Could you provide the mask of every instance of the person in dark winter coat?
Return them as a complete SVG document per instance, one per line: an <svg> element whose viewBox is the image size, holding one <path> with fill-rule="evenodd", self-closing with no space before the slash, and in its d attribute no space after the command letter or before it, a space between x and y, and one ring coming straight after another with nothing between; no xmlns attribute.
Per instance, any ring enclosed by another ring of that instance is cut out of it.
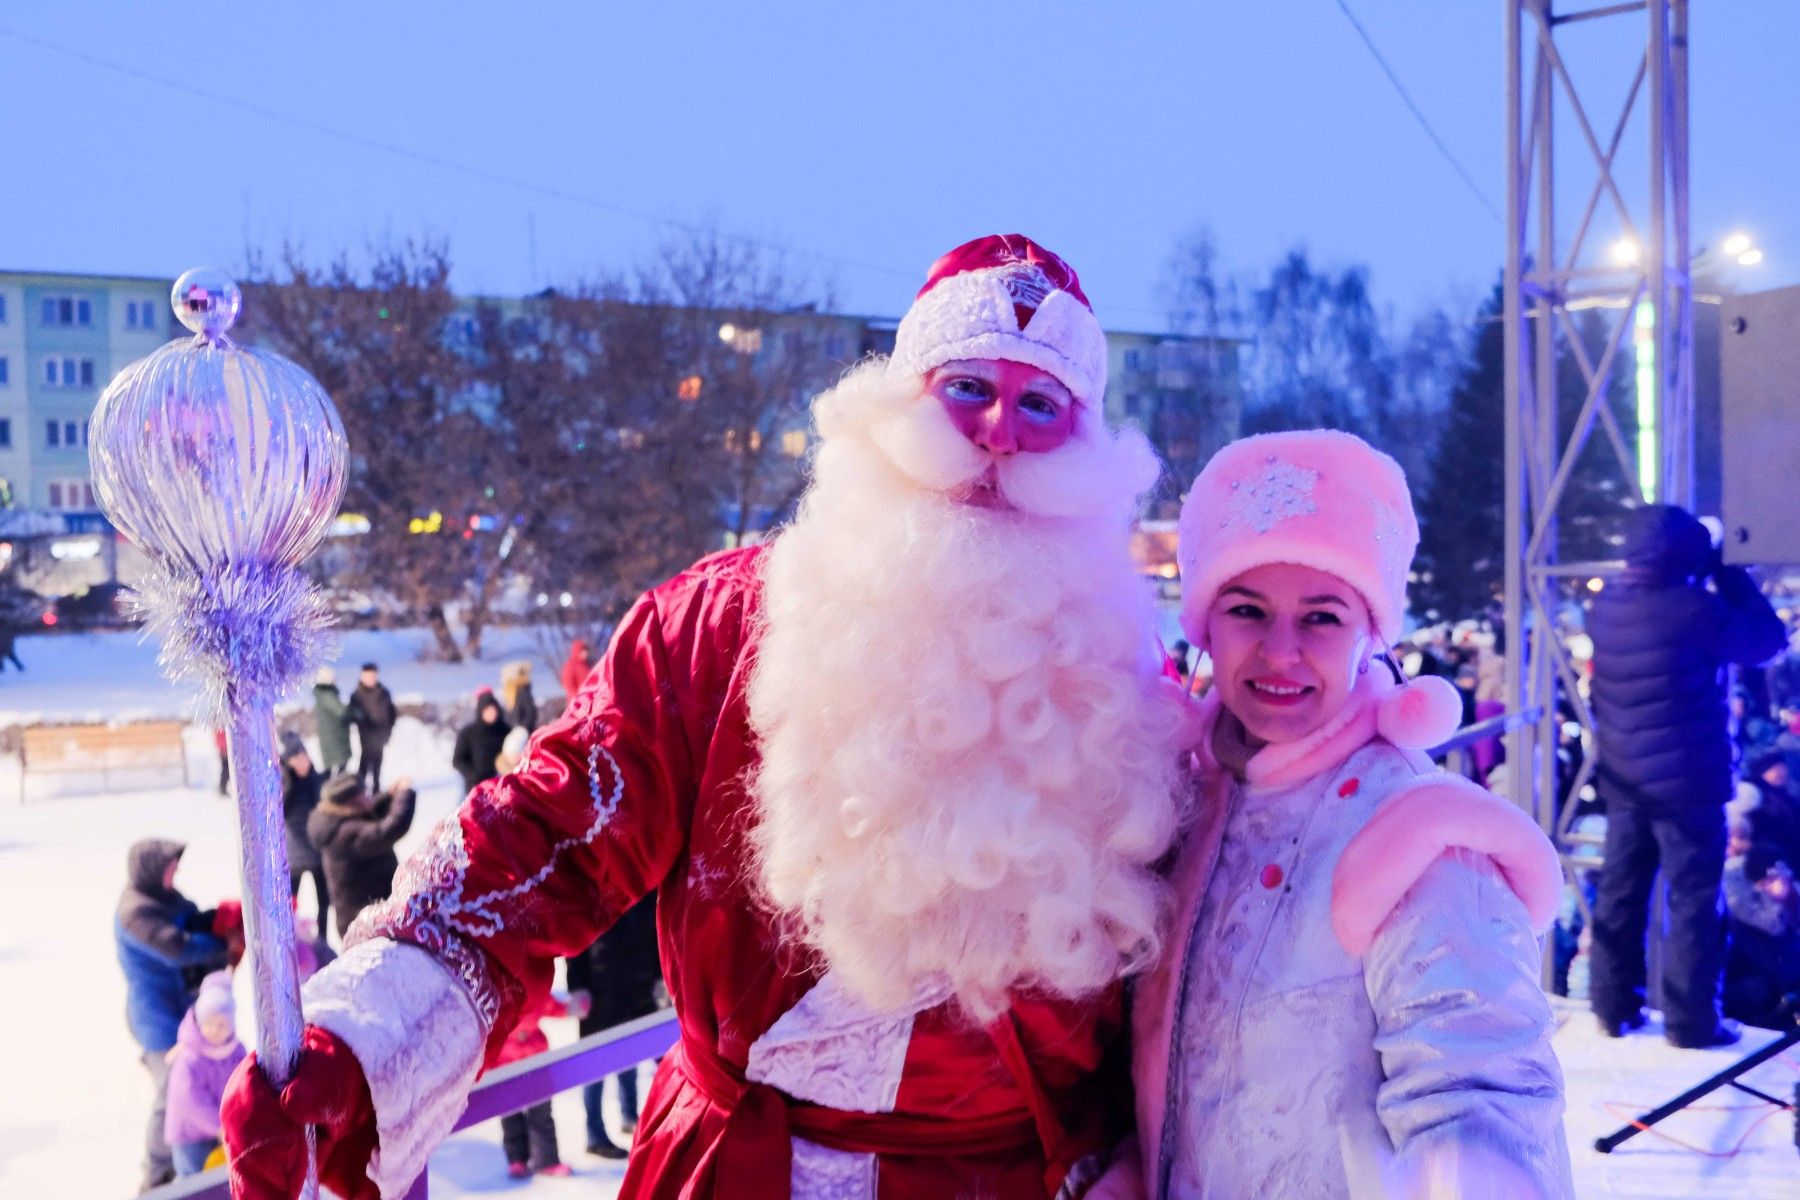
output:
<svg viewBox="0 0 1800 1200"><path fill-rule="evenodd" d="M1800 800L1794 795L1786 756L1778 750L1768 749L1754 756L1748 761L1746 775L1757 791L1756 803L1746 813L1752 841L1766 846L1781 860L1790 864L1800 863Z"/></svg>
<svg viewBox="0 0 1800 1200"><path fill-rule="evenodd" d="M582 639L575 639L572 643L569 655L562 666L560 679L565 695L565 703L574 698L592 670L593 666L587 642Z"/></svg>
<svg viewBox="0 0 1800 1200"><path fill-rule="evenodd" d="M3 672L5 663L10 661L21 673L25 668L16 653L17 628L12 621L0 619L0 672Z"/></svg>
<svg viewBox="0 0 1800 1200"><path fill-rule="evenodd" d="M583 1038L656 1011L658 986L662 981L656 929L655 893L651 893L628 909L618 922L580 955L567 960L567 981L571 992L585 992L591 999L591 1006L580 1022L579 1031ZM584 1086L588 1152L606 1159L624 1159L627 1152L613 1143L603 1123L603 1079ZM633 1066L612 1077L619 1097L624 1133L634 1133L638 1117L637 1067Z"/></svg>
<svg viewBox="0 0 1800 1200"><path fill-rule="evenodd" d="M358 686L353 693L347 707L347 715L358 731L360 746L357 776L372 793L381 791L380 774L383 755L397 720L397 711L389 691L379 680L378 667L373 663L365 663L361 669Z"/></svg>
<svg viewBox="0 0 1800 1200"><path fill-rule="evenodd" d="M1730 921L1730 944L1723 992L1725 1011L1734 1018L1759 1027L1780 1030L1790 1028L1800 1008L1800 895L1796 892L1794 872L1772 847L1745 836L1733 838L1733 853L1724 866L1724 887Z"/></svg>
<svg viewBox="0 0 1800 1200"><path fill-rule="evenodd" d="M328 667L322 667L318 673L313 691L315 724L320 747L320 766L325 776L330 777L346 769L350 758L349 715L345 703L338 693L334 671Z"/></svg>
<svg viewBox="0 0 1800 1200"><path fill-rule="evenodd" d="M330 907L330 889L324 874L320 854L308 835L307 822L320 801L323 779L315 769L304 745L291 749L282 764L283 786L283 807L292 896L297 896L304 876L310 873L313 877L318 913L322 927Z"/></svg>
<svg viewBox="0 0 1800 1200"><path fill-rule="evenodd" d="M1591 992L1594 1010L1604 1030L1615 1037L1643 1024L1646 977L1645 941L1652 884L1659 868L1667 880L1669 915L1660 980L1665 1034L1673 1045L1696 1048L1731 1043L1738 1034L1719 1020L1718 995L1726 948L1720 891L1726 839L1724 804L1731 798L1733 749L1727 706L1728 665L1764 663L1787 644L1783 625L1746 570L1722 565L1706 528L1687 511L1672 506L1649 505L1635 512L1626 540L1627 569L1595 599L1587 627L1594 646L1592 697L1598 729L1597 789L1607 815L1606 843L1594 910Z"/></svg>
<svg viewBox="0 0 1800 1200"><path fill-rule="evenodd" d="M308 820L306 831L322 857L340 939L364 907L389 896L398 863L394 847L412 826L416 798L408 779L397 780L389 794L375 797L365 790L356 776L342 774L323 785L321 801Z"/></svg>
<svg viewBox="0 0 1800 1200"><path fill-rule="evenodd" d="M471 791L475 786L500 774L498 760L511 727L503 717L499 700L490 692L482 692L478 698L476 716L458 732L453 751L452 764L462 778L465 792Z"/></svg>
<svg viewBox="0 0 1800 1200"><path fill-rule="evenodd" d="M212 915L203 911L174 887L174 879L185 845L168 839L145 839L134 844L128 853L127 882L116 910L114 926L116 949L126 982L128 1027L141 1049L141 1060L151 1076L155 1098L147 1127L143 1185L147 1189L173 1178L173 1160L164 1132L168 1075L167 1054L176 1042L180 1025L198 992L187 980L201 978L206 971L227 965L226 945L211 932Z"/></svg>

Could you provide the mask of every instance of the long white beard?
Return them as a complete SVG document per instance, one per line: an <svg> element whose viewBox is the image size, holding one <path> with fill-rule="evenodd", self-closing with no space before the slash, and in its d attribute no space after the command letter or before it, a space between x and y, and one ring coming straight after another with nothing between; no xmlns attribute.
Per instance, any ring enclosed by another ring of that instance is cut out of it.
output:
<svg viewBox="0 0 1800 1200"><path fill-rule="evenodd" d="M749 691L751 723L761 742L753 838L762 887L791 930L867 1002L885 1010L945 988L978 1020L995 1016L1015 990L1084 996L1149 963L1159 951L1163 890L1152 866L1168 849L1179 821L1175 771L1182 700L1160 673L1151 598L1129 559L1126 528L1137 495L1155 478L1156 458L1138 435L1116 439L1094 424L1064 451L1018 456L998 474L999 489L1021 512L974 508L943 495L987 470L916 381L890 381L879 361L859 367L816 405L822 442L797 522L774 542L766 570L766 622Z"/></svg>

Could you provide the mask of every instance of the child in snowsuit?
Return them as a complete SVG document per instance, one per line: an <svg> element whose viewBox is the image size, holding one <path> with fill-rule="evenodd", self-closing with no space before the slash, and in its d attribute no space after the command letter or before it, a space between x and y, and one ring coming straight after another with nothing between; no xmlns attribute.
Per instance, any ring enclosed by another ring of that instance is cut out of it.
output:
<svg viewBox="0 0 1800 1200"><path fill-rule="evenodd" d="M220 1106L227 1080L247 1052L234 1031L235 1009L229 972L219 971L206 977L197 1000L182 1021L175 1046L169 1053L168 1097L164 1133L172 1153L178 1177L199 1173L220 1143Z"/></svg>
<svg viewBox="0 0 1800 1200"><path fill-rule="evenodd" d="M551 1104L547 1101L502 1117L500 1121L509 1177L523 1178L534 1172L552 1176L566 1176L572 1173L570 1168L561 1162ZM525 1012L502 1046L493 1065L498 1066L519 1061L549 1051L549 1042L539 1022L546 1017L581 1016L586 1004L579 1000L564 1001L547 995L538 1006Z"/></svg>
<svg viewBox="0 0 1800 1200"><path fill-rule="evenodd" d="M1196 818L1171 870L1176 920L1161 959L1134 994L1134 1060L1139 1142L1091 1197L1452 1197L1563 1200L1574 1195L1562 1125L1562 1085L1535 937L1553 918L1562 875L1553 849L1527 816L1468 781L1435 769L1422 753L1456 728L1463 705L1444 679L1403 681L1386 651L1401 637L1407 575L1419 533L1403 475L1396 463L1345 432L1311 431L1249 437L1220 451L1197 479L1181 514L1182 629L1214 662L1214 686L1196 713Z"/></svg>

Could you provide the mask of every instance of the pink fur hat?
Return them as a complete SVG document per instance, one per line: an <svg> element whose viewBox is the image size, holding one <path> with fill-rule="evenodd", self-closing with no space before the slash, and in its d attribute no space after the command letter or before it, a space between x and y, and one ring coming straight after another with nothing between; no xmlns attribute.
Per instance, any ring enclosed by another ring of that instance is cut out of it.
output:
<svg viewBox="0 0 1800 1200"><path fill-rule="evenodd" d="M1019 233L982 237L951 250L934 263L923 286L897 330L892 369L916 376L956 359L995 359L1025 363L1046 371L1065 385L1078 402L1097 410L1103 398L1107 376L1106 339L1072 268L1058 256Z"/></svg>
<svg viewBox="0 0 1800 1200"><path fill-rule="evenodd" d="M1368 605L1377 636L1391 647L1403 631L1409 568L1420 536L1404 473L1395 461L1352 434L1332 429L1260 434L1235 441L1215 454L1194 482L1181 512L1178 557L1183 583L1181 625L1193 643L1205 647L1205 617L1220 589L1242 572L1271 563L1297 564L1333 574L1355 588Z"/></svg>

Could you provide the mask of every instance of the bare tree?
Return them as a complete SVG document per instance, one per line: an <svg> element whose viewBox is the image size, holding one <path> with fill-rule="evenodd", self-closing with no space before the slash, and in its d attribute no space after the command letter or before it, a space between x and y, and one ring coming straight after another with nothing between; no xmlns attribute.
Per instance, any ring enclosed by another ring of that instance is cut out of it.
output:
<svg viewBox="0 0 1800 1200"><path fill-rule="evenodd" d="M316 266L290 245L272 266L251 255L244 335L268 341L315 375L337 402L352 450L344 508L367 517L370 530L358 540L350 581L394 597L409 610L424 617L444 657L459 662L463 654L447 619L447 608L468 597L468 581L486 574L498 542L477 539L455 524L480 511L498 456L465 359L455 351L446 328L458 305L449 285L449 260L443 245L408 242L374 251L360 271L346 255Z"/></svg>
<svg viewBox="0 0 1800 1200"><path fill-rule="evenodd" d="M1164 515L1173 515L1187 487L1214 452L1238 435L1244 413L1240 356L1245 326L1244 301L1239 282L1222 272L1216 241L1204 228L1182 239L1164 267L1162 289L1171 330L1187 340L1166 342L1156 347L1150 378L1134 382L1146 410L1138 414L1141 425L1168 465L1155 504Z"/></svg>
<svg viewBox="0 0 1800 1200"><path fill-rule="evenodd" d="M478 655L499 595L520 587L546 602L531 611L552 629L552 662L576 632L595 638L637 594L719 544L743 544L790 508L803 485L809 399L840 367L826 357L829 321L776 256L711 232L667 247L636 275L517 299L460 301L449 291L449 258L441 246L417 243L376 250L360 271L346 257L317 268L290 247L272 269L253 259L249 335L266 339L316 374L338 402L351 441L352 465L345 509L365 515L370 527L347 554L346 580L390 595L430 627L442 657Z"/></svg>
<svg viewBox="0 0 1800 1200"><path fill-rule="evenodd" d="M804 487L803 457L809 444L809 402L847 364L831 354L829 320L818 315L831 306L830 291L797 273L782 256L710 229L664 245L654 260L638 273L635 297L642 305L667 314L671 355L685 367L679 391L715 438L714 490L729 544L739 545L787 514Z"/></svg>

